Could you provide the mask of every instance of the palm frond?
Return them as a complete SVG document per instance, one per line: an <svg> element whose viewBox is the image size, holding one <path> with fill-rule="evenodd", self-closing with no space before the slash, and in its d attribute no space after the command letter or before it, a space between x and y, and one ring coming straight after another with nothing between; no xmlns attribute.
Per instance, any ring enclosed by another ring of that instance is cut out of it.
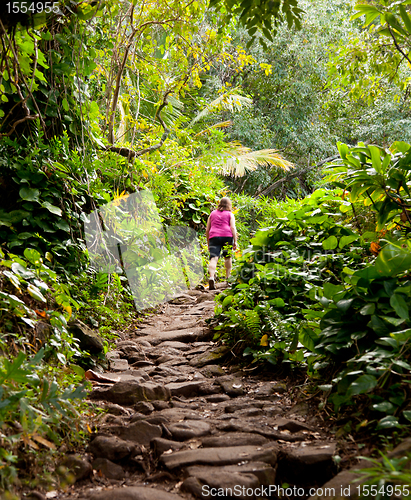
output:
<svg viewBox="0 0 411 500"><path fill-rule="evenodd" d="M219 129L228 127L232 125L232 121L230 120L226 120L228 121L219 122L211 126L204 129L196 134L195 135L194 137L197 137L210 132L210 130L215 129Z"/></svg>
<svg viewBox="0 0 411 500"><path fill-rule="evenodd" d="M229 111L233 113L239 111L245 107L252 107L252 99L241 95L234 92L235 88L229 91L222 94L216 99L206 105L204 109L194 117L190 124L191 125L209 116L211 113L216 112L223 110Z"/></svg>
<svg viewBox="0 0 411 500"><path fill-rule="evenodd" d="M235 177L241 177L245 175L246 171L253 171L257 169L259 165L271 165L277 168L287 171L294 166L292 163L286 160L274 149L266 149L253 151L237 142L228 143L229 148L225 153L225 161L220 173L224 175L232 175Z"/></svg>

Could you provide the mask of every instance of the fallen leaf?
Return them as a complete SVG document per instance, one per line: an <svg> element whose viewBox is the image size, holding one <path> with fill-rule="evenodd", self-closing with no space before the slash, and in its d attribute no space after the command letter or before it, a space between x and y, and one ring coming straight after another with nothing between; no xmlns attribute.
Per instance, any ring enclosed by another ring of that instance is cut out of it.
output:
<svg viewBox="0 0 411 500"><path fill-rule="evenodd" d="M33 435L33 439L37 442L49 448L50 449L56 449L56 445L43 437L39 435Z"/></svg>
<svg viewBox="0 0 411 500"><path fill-rule="evenodd" d="M92 370L87 370L84 375L87 380L106 383L113 383L113 384L120 381L120 377L113 378L105 377L105 376L95 372Z"/></svg>

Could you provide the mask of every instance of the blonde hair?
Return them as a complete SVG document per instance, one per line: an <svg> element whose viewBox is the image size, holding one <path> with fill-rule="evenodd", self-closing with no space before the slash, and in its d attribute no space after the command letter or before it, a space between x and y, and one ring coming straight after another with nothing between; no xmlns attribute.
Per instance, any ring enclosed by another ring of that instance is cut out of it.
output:
<svg viewBox="0 0 411 500"><path fill-rule="evenodd" d="M227 197L223 197L220 201L218 206L217 209L217 210L222 211L231 211L232 209L232 205L231 200Z"/></svg>

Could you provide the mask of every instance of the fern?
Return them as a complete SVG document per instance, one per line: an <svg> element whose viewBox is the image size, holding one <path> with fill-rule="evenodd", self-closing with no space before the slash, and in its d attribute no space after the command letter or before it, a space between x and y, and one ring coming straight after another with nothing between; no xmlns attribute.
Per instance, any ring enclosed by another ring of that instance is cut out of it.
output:
<svg viewBox="0 0 411 500"><path fill-rule="evenodd" d="M244 322L247 329L254 337L258 337L261 336L261 322L259 314L254 310L246 310L245 313Z"/></svg>

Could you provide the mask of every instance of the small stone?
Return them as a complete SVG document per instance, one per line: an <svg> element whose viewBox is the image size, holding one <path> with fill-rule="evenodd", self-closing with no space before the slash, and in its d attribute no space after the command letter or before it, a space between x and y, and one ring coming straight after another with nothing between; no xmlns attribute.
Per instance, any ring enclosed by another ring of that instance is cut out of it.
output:
<svg viewBox="0 0 411 500"><path fill-rule="evenodd" d="M167 341L192 342L200 338L204 337L205 333L203 327L194 327L196 328L181 329L173 331L161 332L154 334L154 333L147 336L145 339L151 343L151 345L156 346L161 343Z"/></svg>
<svg viewBox="0 0 411 500"><path fill-rule="evenodd" d="M175 360L175 356L167 354L165 354L156 359L156 363L159 364L165 363L169 361L173 361Z"/></svg>
<svg viewBox="0 0 411 500"><path fill-rule="evenodd" d="M184 407L185 408L167 408L158 413L167 418L169 422L173 423L180 422L185 419L195 420L203 418L198 411L192 411Z"/></svg>
<svg viewBox="0 0 411 500"><path fill-rule="evenodd" d="M126 371L129 369L129 365L127 360L125 359L110 359L109 362L110 370L114 372Z"/></svg>
<svg viewBox="0 0 411 500"><path fill-rule="evenodd" d="M232 397L240 396L244 394L244 388L243 384L241 380L234 377L229 376L225 376L217 379L216 380L220 385L225 393Z"/></svg>
<svg viewBox="0 0 411 500"><path fill-rule="evenodd" d="M74 474L76 482L77 481L84 479L88 477L92 474L92 467L89 461L83 458L79 455L69 455L63 460L62 464L70 470Z"/></svg>
<svg viewBox="0 0 411 500"><path fill-rule="evenodd" d="M156 456L158 457L168 450L172 450L175 451L180 450L183 446L184 448L184 443L177 442L162 438L154 438L151 442L151 446L154 450Z"/></svg>
<svg viewBox="0 0 411 500"><path fill-rule="evenodd" d="M182 342L174 341L166 341L164 342L163 342L157 346L159 349L164 348L168 348L168 347L181 350L182 351L188 351L192 348L187 344Z"/></svg>
<svg viewBox="0 0 411 500"><path fill-rule="evenodd" d="M281 407L277 406L266 406L268 407L264 407L264 411L267 416L270 417L274 417L284 413L284 411Z"/></svg>
<svg viewBox="0 0 411 500"><path fill-rule="evenodd" d="M121 357L121 352L117 351L110 351L106 353L106 359L110 361L110 360L115 359L120 359Z"/></svg>
<svg viewBox="0 0 411 500"><path fill-rule="evenodd" d="M202 444L204 448L213 447L223 447L253 445L257 446L270 442L267 438L258 434L243 432L231 432L223 434L214 436L206 437L202 439Z"/></svg>
<svg viewBox="0 0 411 500"><path fill-rule="evenodd" d="M137 360L139 361L134 361L132 365L135 368L144 368L152 366L156 366L155 365L153 362L146 360Z"/></svg>
<svg viewBox="0 0 411 500"><path fill-rule="evenodd" d="M130 423L133 423L140 420L144 420L146 417L147 416L139 412L135 412L130 418Z"/></svg>
<svg viewBox="0 0 411 500"><path fill-rule="evenodd" d="M232 404L226 405L224 409L225 413L236 413L244 409L249 409L250 407L250 402L246 402L240 401L242 402L236 402Z"/></svg>
<svg viewBox="0 0 411 500"><path fill-rule="evenodd" d="M269 397L275 397L275 393L282 394L287 391L287 387L285 383L281 382L262 382L254 391L254 397L257 399L265 399Z"/></svg>
<svg viewBox="0 0 411 500"><path fill-rule="evenodd" d="M156 411L160 411L166 409L170 407L170 402L168 401L159 400L157 401L151 401L151 405L152 403Z"/></svg>
<svg viewBox="0 0 411 500"><path fill-rule="evenodd" d="M109 414L120 416L126 416L130 415L130 411L127 409L119 405L112 403L105 403L103 407L103 408L107 410Z"/></svg>
<svg viewBox="0 0 411 500"><path fill-rule="evenodd" d="M144 401L140 401L134 405L134 409L137 411L135 412L139 412L145 415L149 415L150 414L154 411L154 407L152 403Z"/></svg>
<svg viewBox="0 0 411 500"><path fill-rule="evenodd" d="M201 373L206 377L213 377L224 376L225 374L224 370L219 366L217 365L208 365L200 370Z"/></svg>
<svg viewBox="0 0 411 500"><path fill-rule="evenodd" d="M166 416L162 415L151 415L153 416L146 417L146 422L147 422L154 425L160 426L163 424L167 424L169 423L169 419Z"/></svg>
<svg viewBox="0 0 411 500"><path fill-rule="evenodd" d="M136 444L125 441L115 436L98 435L88 446L88 451L93 454L95 458L106 458L113 461L117 461L129 456L135 452L136 448Z"/></svg>
<svg viewBox="0 0 411 500"><path fill-rule="evenodd" d="M156 425L153 425L143 420L138 421L134 422L121 430L119 437L124 440L132 441L144 445L149 445L152 439L157 437L161 437L162 433L162 428Z"/></svg>
<svg viewBox="0 0 411 500"><path fill-rule="evenodd" d="M244 409L239 412L239 416L246 418L248 417L252 417L259 416L263 414L263 410L258 408L247 408L249 409Z"/></svg>
<svg viewBox="0 0 411 500"><path fill-rule="evenodd" d="M212 403L216 403L223 402L231 399L230 398L228 395L224 394L213 394L211 395L206 397L207 402Z"/></svg>
<svg viewBox="0 0 411 500"><path fill-rule="evenodd" d="M198 437L206 435L210 433L211 427L208 423L201 420L185 420L185 421L173 424L168 427L169 430L172 434L174 439L181 441Z"/></svg>
<svg viewBox="0 0 411 500"><path fill-rule="evenodd" d="M165 386L170 392L172 396L177 396L194 397L199 395L208 394L212 394L216 393L221 392L221 389L206 382L199 380L195 381L182 382L174 383L170 383Z"/></svg>
<svg viewBox="0 0 411 500"><path fill-rule="evenodd" d="M217 363L223 360L232 350L227 346L223 345L214 349L204 352L206 353L201 354L190 360L189 365L197 367L202 367L206 365Z"/></svg>
<svg viewBox="0 0 411 500"><path fill-rule="evenodd" d="M103 475L109 479L120 480L124 478L125 474L124 469L119 465L114 463L107 459L103 458L98 458L93 461L92 465L94 470L100 471Z"/></svg>
<svg viewBox="0 0 411 500"><path fill-rule="evenodd" d="M313 429L305 423L294 420L283 418L281 418L277 420L276 419L275 424L279 430L287 430L293 433L301 431L312 431Z"/></svg>

